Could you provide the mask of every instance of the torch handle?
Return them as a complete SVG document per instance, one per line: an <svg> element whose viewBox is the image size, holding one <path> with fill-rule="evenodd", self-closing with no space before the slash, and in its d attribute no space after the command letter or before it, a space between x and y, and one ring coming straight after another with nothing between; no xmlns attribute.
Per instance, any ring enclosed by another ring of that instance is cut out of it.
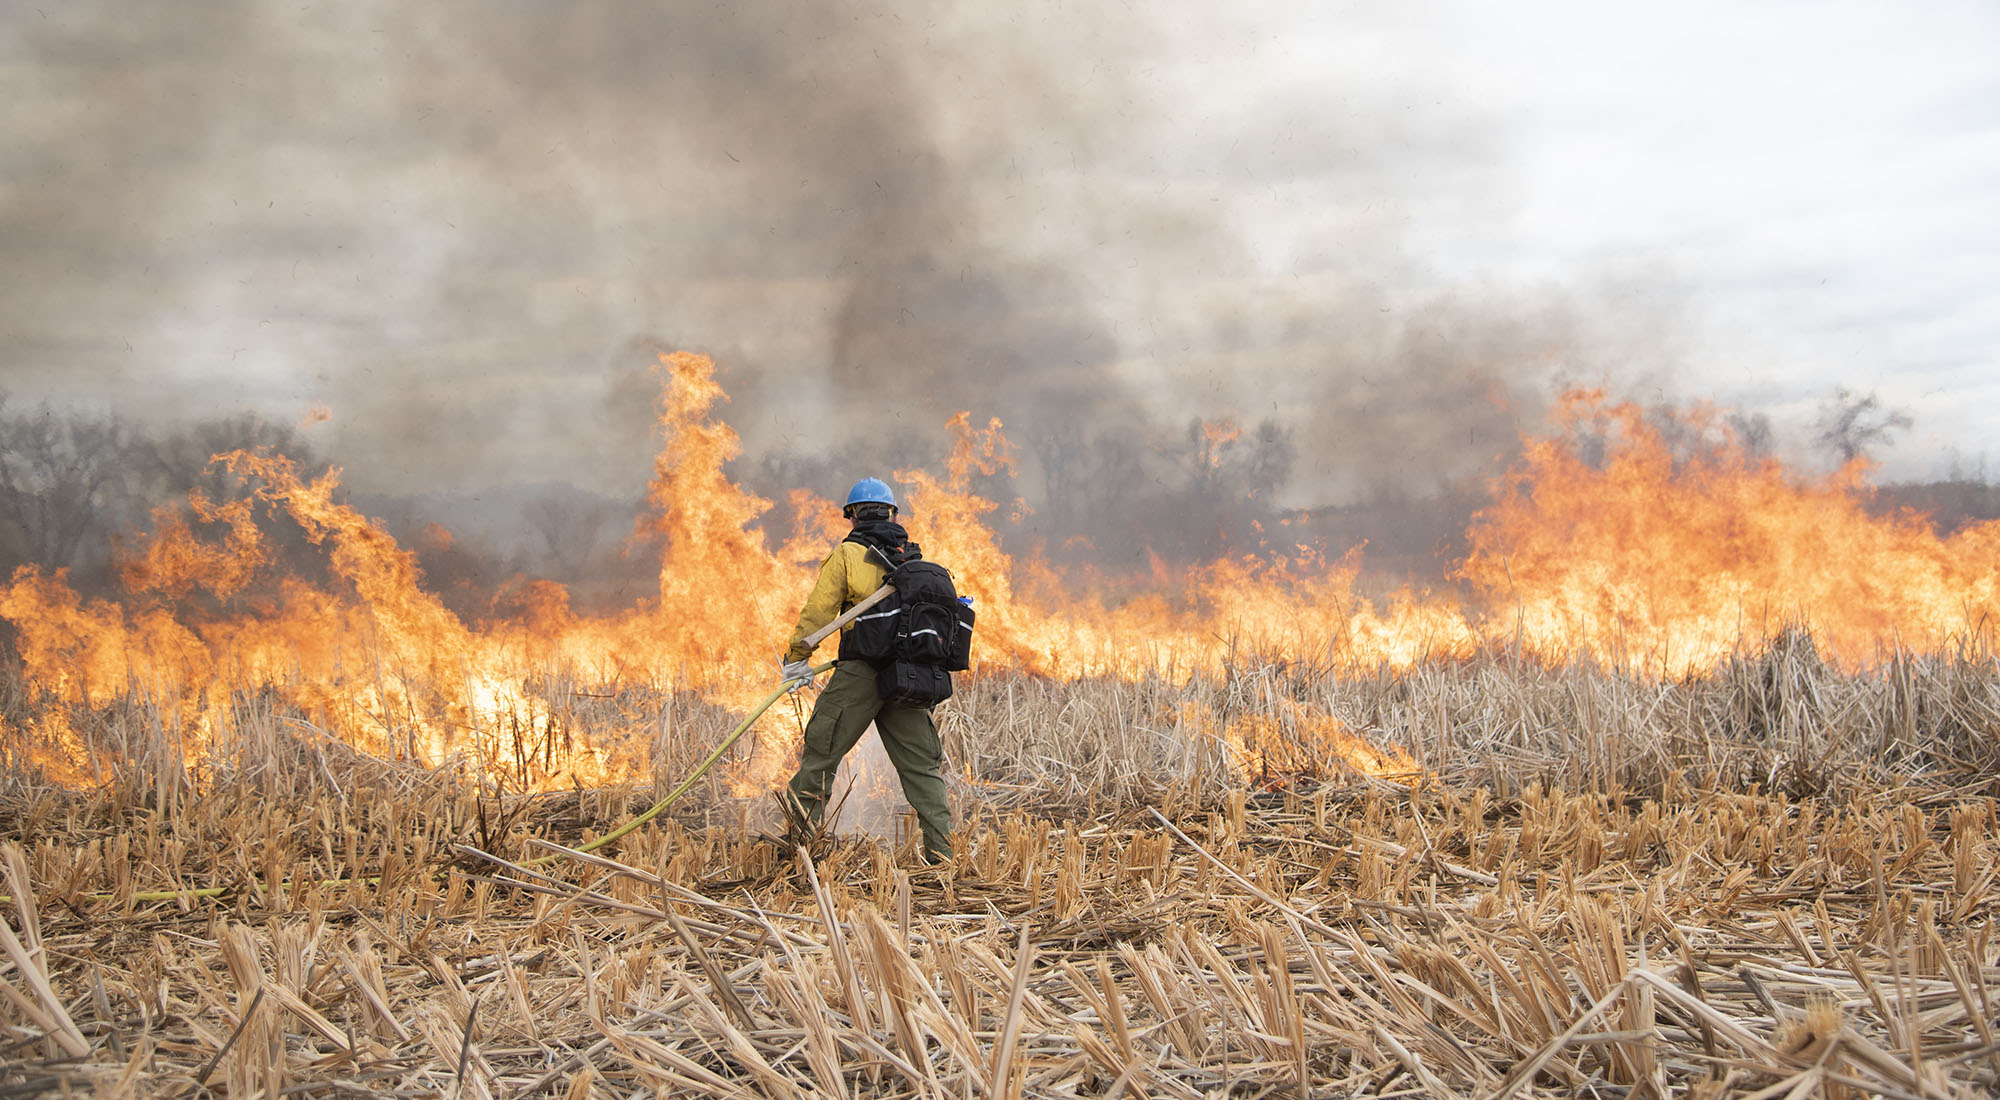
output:
<svg viewBox="0 0 2000 1100"><path fill-rule="evenodd" d="M862 613L885 599L895 591L893 586L885 583L875 591L819 630L804 639L803 643L809 650L816 647L820 642L852 621Z"/></svg>

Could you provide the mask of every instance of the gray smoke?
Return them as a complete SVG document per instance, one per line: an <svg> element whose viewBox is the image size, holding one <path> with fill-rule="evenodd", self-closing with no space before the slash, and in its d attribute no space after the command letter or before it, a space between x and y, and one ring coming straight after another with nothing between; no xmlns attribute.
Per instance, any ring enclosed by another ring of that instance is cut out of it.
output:
<svg viewBox="0 0 2000 1100"><path fill-rule="evenodd" d="M90 1L8 11L0 54L13 104L0 184L1 386L16 393L185 419L248 406L290 418L324 404L333 419L309 434L357 488L375 493L476 492L501 484L565 481L617 498L636 496L650 468L653 346L714 354L750 455L741 475L767 494L796 483L832 495L858 474L937 464L951 413L1001 417L1023 453L1019 491L1037 511L1028 534L1054 541L1081 534L1113 560L1151 546L1197 555L1233 544L1229 528L1291 507L1361 506L1451 491L1496 468L1560 375L1615 370L1636 344L1624 325L1559 289L1484 289L1428 267L1410 227L1466 217L1467 195L1504 206L1504 145L1474 109L1428 89L1292 84L1259 68L1273 57L1254 15L1165 16L1145 7L961 4L874 8L759 0L702 7L619 2L131 5ZM1240 439L1210 451L1196 422L1229 417Z"/></svg>

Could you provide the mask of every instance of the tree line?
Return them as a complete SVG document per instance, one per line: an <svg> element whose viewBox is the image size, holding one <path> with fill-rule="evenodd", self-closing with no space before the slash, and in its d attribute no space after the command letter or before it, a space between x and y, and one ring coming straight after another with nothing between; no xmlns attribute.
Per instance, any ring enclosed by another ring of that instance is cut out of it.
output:
<svg viewBox="0 0 2000 1100"><path fill-rule="evenodd" d="M301 479L318 478L331 466L298 428L248 411L181 424L147 424L113 413L50 406L14 407L0 395L0 583L26 566L46 573L65 572L73 588L92 596L118 590L121 553L134 549L170 514L188 515L193 494L218 504L246 496L253 487L212 461L212 456L238 450L266 450L291 458ZM382 525L401 546L415 554L427 584L454 612L470 621L505 612L510 590L523 578L546 578L571 586L580 609L627 605L645 594L655 567L625 550L638 502L613 501L566 485L546 483L507 498L514 515L494 517L474 504L435 515L436 498L350 495L347 501ZM270 573L326 582L326 556L290 518L266 508L257 514L267 552L278 560ZM235 602L255 601L261 593L255 586L237 595Z"/></svg>
<svg viewBox="0 0 2000 1100"><path fill-rule="evenodd" d="M1287 515L1277 499L1293 475L1297 452L1289 429L1269 420L1252 425L1196 419L1141 446L1119 436L1047 433L1027 437L1045 481L1022 524L1000 524L1060 563L1132 568L1149 551L1170 562L1201 561L1319 538L1337 551L1366 539L1374 565L1416 574L1449 553L1485 497L1480 485L1444 486L1427 498L1405 495L1297 513L1282 534L1272 526ZM303 477L318 477L329 465L297 427L248 412L177 424L146 424L114 413L11 404L0 394L0 581L24 567L67 572L73 586L92 595L115 588L120 550L156 527L162 509L186 509L191 492L222 503L250 491L239 479L211 463L211 455L264 448L291 457ZM628 606L651 589L659 546L632 542L640 501L615 500L565 484L544 483L475 500L381 497L354 501L416 555L431 587L454 611L471 620L498 613L510 581L543 577L568 586L579 610ZM1821 404L1811 443L1835 463L1880 449L1910 427L1909 417L1868 395L1841 390ZM1982 465L1930 483L1884 486L1873 502L1885 511L1907 508L1930 514L1944 531L2000 515L2000 496ZM854 456L768 455L741 473L752 487L777 497L791 485L833 484L862 466ZM282 571L319 580L324 556L283 516L261 516ZM1762 415L1735 414L1727 422L1734 439L1753 454L1768 452L1776 434ZM1663 406L1653 418L1672 444L1698 448L1700 438L1676 439L1687 423ZM974 489L1004 503L1017 489L1003 474L975 479ZM781 539L787 522L776 515L764 519Z"/></svg>
<svg viewBox="0 0 2000 1100"><path fill-rule="evenodd" d="M120 414L51 407L15 408L0 397L0 575L10 576L23 565L47 571L67 570L78 587L95 588L109 579L119 538L150 528L157 508L182 506L196 489L218 501L242 492L234 477L210 467L211 455L238 449L272 448L297 460L303 470L325 470L297 429L247 412L149 431Z"/></svg>

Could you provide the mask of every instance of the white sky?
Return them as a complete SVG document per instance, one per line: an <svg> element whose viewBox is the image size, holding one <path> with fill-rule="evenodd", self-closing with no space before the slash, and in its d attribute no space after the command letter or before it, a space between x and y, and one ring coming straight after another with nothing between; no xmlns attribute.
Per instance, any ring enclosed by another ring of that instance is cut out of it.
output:
<svg viewBox="0 0 2000 1100"><path fill-rule="evenodd" d="M1425 230L1423 252L1456 261L1456 273L1563 280L1596 270L1686 291L1694 331L1683 389L1802 421L1835 383L1874 392L1915 415L1915 432L1888 454L1888 473L1933 476L1953 449L1970 465L1988 450L2000 412L2000 5L1976 2L1905 4L1843 0L1640 4L1533 0L1506 3L1433 2L1391 6L1389 33L1359 50L1344 47L1346 4L1296 23L1310 33L1286 49L1298 70L1311 71L1323 50L1343 63L1427 72L1490 115L1517 206L1491 206L1492 223L1440 222Z"/></svg>

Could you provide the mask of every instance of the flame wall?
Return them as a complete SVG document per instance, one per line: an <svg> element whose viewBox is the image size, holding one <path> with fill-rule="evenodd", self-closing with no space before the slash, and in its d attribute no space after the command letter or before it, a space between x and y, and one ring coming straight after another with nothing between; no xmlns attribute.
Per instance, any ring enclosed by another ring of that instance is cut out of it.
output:
<svg viewBox="0 0 2000 1100"><path fill-rule="evenodd" d="M1807 629L1829 659L1858 667L1895 648L1992 642L2000 523L1974 525L1942 538L1920 517L1869 513L1859 466L1816 481L1747 454L1710 413L1692 414L1672 444L1636 408L1579 392L1564 401L1565 432L1530 441L1471 528L1459 594L1362 595L1359 551L1332 559L1319 549L1216 560L1177 572L1162 568L1145 587L1092 574L1073 574L1001 550L996 504L970 491L973 478L1006 474L1014 456L997 420L980 429L962 412L946 423L955 443L940 476L915 468L895 472L912 536L955 573L980 610L977 663L1057 676L1195 672L1244 656L1360 669L1466 656L1486 646L1513 646L1545 661L1592 660L1653 675L1697 673L1786 629ZM152 534L126 557L121 598L85 601L58 575L23 570L0 593L29 682L64 699L85 702L138 692L195 715L243 690L277 689L363 748L443 760L504 714L534 711L537 678L554 666L576 670L593 683L666 682L739 707L771 687L776 655L821 558L843 528L833 503L801 489L787 501L801 536L772 548L758 523L774 506L735 485L724 471L740 443L716 410L724 396L709 358L682 352L660 357L660 447L641 532L663 542L656 595L619 615L579 616L556 587L536 586L508 618L467 624L426 591L413 554L340 499L337 473L304 481L283 455L235 452L215 458L243 487L227 502L197 496L184 513L163 510ZM277 572L266 526L280 516L323 552L324 578ZM595 779L636 766L607 749L574 770Z"/></svg>

